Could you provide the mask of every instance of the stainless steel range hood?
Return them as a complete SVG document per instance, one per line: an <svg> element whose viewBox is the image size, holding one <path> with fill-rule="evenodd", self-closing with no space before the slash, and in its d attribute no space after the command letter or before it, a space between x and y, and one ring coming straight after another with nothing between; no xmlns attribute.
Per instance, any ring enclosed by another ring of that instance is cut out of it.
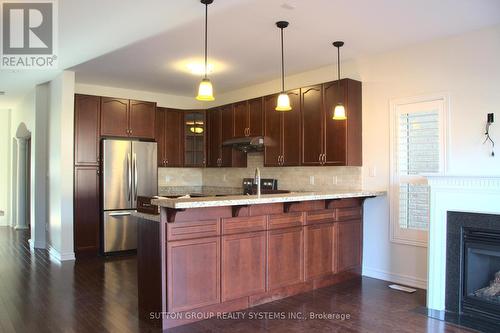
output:
<svg viewBox="0 0 500 333"><path fill-rule="evenodd" d="M255 137L245 137L230 139L223 142L223 146L231 146L236 149L244 152L263 151L265 143L264 137L260 136Z"/></svg>

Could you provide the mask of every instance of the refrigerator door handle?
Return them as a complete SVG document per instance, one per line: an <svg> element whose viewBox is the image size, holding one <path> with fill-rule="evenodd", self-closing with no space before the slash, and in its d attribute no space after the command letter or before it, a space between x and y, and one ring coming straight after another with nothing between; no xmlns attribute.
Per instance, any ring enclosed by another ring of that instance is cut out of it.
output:
<svg viewBox="0 0 500 333"><path fill-rule="evenodd" d="M130 154L127 154L127 168L128 186L128 201L131 201L131 194L132 182L131 167Z"/></svg>
<svg viewBox="0 0 500 333"><path fill-rule="evenodd" d="M137 157L136 153L133 154L134 166L134 176L135 180L134 193L134 200L137 200L137 196L138 182L137 163Z"/></svg>
<svg viewBox="0 0 500 333"><path fill-rule="evenodd" d="M114 213L110 213L109 216L129 216L132 214L129 212L118 212Z"/></svg>

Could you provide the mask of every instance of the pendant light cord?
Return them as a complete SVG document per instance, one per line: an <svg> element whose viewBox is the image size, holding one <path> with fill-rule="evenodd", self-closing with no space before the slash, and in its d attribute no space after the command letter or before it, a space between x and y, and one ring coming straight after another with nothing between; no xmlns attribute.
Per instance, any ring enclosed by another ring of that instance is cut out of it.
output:
<svg viewBox="0 0 500 333"><path fill-rule="evenodd" d="M338 45L337 49L338 57L338 62L337 60L338 66L338 88L340 92L340 76L341 78L340 71L340 48Z"/></svg>
<svg viewBox="0 0 500 333"><path fill-rule="evenodd" d="M207 38L208 20L208 3L204 5L206 6L205 10L205 73L204 77L206 80L207 76L207 71L208 67L207 62L207 45L208 45L207 41L208 37Z"/></svg>
<svg viewBox="0 0 500 333"><path fill-rule="evenodd" d="M284 86L284 50L283 33L283 28L279 28L281 29L281 59L282 83L282 93L286 92L285 91Z"/></svg>

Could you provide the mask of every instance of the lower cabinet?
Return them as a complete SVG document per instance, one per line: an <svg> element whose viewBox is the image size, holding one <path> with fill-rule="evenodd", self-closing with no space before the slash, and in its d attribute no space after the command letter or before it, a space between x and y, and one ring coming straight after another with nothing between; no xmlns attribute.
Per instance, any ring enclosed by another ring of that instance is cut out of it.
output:
<svg viewBox="0 0 500 333"><path fill-rule="evenodd" d="M225 301L255 294L261 293L266 291L266 230L260 232L246 233L226 236L222 236L222 301Z"/></svg>
<svg viewBox="0 0 500 333"><path fill-rule="evenodd" d="M183 311L218 303L220 302L220 237L205 238L190 240L167 242L167 288L168 312Z"/></svg>
<svg viewBox="0 0 500 333"><path fill-rule="evenodd" d="M336 264L335 271L339 272L360 267L362 263L362 224L361 220L352 220L335 223L335 260Z"/></svg>
<svg viewBox="0 0 500 333"><path fill-rule="evenodd" d="M305 233L304 260L305 277L306 281L309 280L326 275L331 274L333 270L333 223L325 223L314 225L304 227Z"/></svg>
<svg viewBox="0 0 500 333"><path fill-rule="evenodd" d="M293 228L281 229L268 231L268 290L272 290L281 287L295 284L303 282L303 249L304 235L302 226Z"/></svg>
<svg viewBox="0 0 500 333"><path fill-rule="evenodd" d="M99 233L100 217L100 203L99 166L93 167L75 167L74 172L75 185L74 194L74 249L77 257L88 255L97 255L99 251L99 241L100 237Z"/></svg>

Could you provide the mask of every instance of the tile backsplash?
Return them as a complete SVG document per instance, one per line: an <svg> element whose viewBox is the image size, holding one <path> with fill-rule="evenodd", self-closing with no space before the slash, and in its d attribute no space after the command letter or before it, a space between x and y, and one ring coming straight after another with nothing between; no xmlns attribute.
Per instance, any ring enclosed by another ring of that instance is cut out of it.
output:
<svg viewBox="0 0 500 333"><path fill-rule="evenodd" d="M247 168L159 168L158 175L160 194L186 191L182 187L189 187L194 189L205 188L241 188L241 183L243 178L253 178L254 174L255 168L259 167L261 171L261 178L274 178L278 179L279 188L284 189L298 191L337 190L358 190L362 188L362 167L338 167L334 166L314 167L263 167L264 158L262 153L248 153L248 159Z"/></svg>

